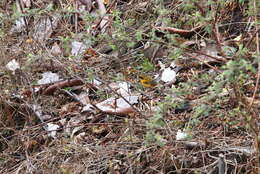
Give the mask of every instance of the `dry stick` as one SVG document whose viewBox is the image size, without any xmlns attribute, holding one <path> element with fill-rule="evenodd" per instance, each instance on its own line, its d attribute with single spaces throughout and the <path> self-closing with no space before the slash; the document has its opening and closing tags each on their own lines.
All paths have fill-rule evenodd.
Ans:
<svg viewBox="0 0 260 174">
<path fill-rule="evenodd" d="M 218 4 L 216 11 L 214 23 L 212 25 L 213 30 L 213 34 L 215 37 L 215 39 L 217 44 L 217 48 L 220 53 L 222 57 L 226 58 L 225 52 L 224 54 L 221 44 L 222 45 L 221 43 L 223 42 L 223 38 L 220 33 L 219 30 L 219 26 L 218 24 L 219 18 L 218 14 L 219 6 Z"/>
<path fill-rule="evenodd" d="M 102 18 L 102 21 L 101 19 L 99 26 L 100 24 L 100 30 L 101 32 L 105 30 L 106 28 L 106 27 L 108 20 L 106 15 L 107 11 L 105 6 L 103 2 L 103 0 L 96 0 L 99 8 L 99 12 Z"/>
<path fill-rule="evenodd" d="M 116 94 L 128 103 L 135 111 L 141 115 L 143 114 L 136 108 L 126 99 L 122 95 L 118 93 L 114 90 L 105 82 L 101 80 L 100 81 L 108 87 L 112 92 Z M 64 90 L 61 90 L 66 93 L 74 99 L 79 102 L 83 105 L 84 105 L 78 98 L 76 95 L 68 91 Z M 111 114 L 112 113 L 106 112 L 97 107 L 94 103 L 90 102 L 90 103 L 93 107 L 99 111 L 99 112 L 109 114 L 107 113 Z"/>
<path fill-rule="evenodd" d="M 259 55 L 260 53 L 259 48 L 260 50 L 259 46 L 259 42 L 258 31 L 259 31 L 257 23 L 256 7 L 256 3 L 254 0 L 254 9 L 255 13 L 256 29 L 256 43 L 257 49 L 256 47 L 256 52 L 258 59 L 258 68 L 257 77 L 256 84 L 253 95 L 252 100 L 249 106 L 249 110 L 251 110 L 253 103 L 255 99 L 258 88 L 260 76 L 260 60 Z"/>
<path fill-rule="evenodd" d="M 258 60 L 258 68 L 256 84 L 254 91 L 252 100 L 249 106 L 249 112 L 251 109 L 253 104 L 258 88 L 260 76 L 260 60 L 259 56 L 260 52 L 259 43 L 259 37 L 257 33 L 256 36 L 256 52 Z M 255 138 L 255 143 L 257 150 L 258 169 L 257 170 L 259 174 L 260 170 L 260 168 L 259 170 L 260 164 L 260 142 L 259 138 L 260 134 L 259 132 L 256 133 L 258 133 Z M 256 31 L 258 31 L 257 16 L 256 0 L 253 1 L 254 10 L 254 14 L 256 26 Z"/>
<path fill-rule="evenodd" d="M 93 28 L 95 29 L 99 27 L 99 26 L 106 15 L 104 14 L 99 21 Z M 109 7 L 106 12 L 109 12 L 117 1 L 115 0 L 113 2 Z M 96 36 L 98 33 L 98 32 L 94 35 Z"/>
<path fill-rule="evenodd" d="M 18 11 L 22 13 L 23 15 L 24 13 L 24 2 L 20 0 L 16 0 L 16 4 Z M 26 17 L 25 16 L 21 18 L 23 19 L 25 25 L 27 36 L 29 33 L 28 23 Z"/>
<path fill-rule="evenodd" d="M 238 85 L 232 84 L 231 83 L 231 87 L 234 91 L 235 97 L 238 101 L 242 103 L 243 107 L 245 108 L 247 112 L 251 114 L 251 115 L 254 119 L 255 120 L 257 120 L 257 115 L 256 117 L 255 113 L 250 111 L 247 106 L 248 104 L 248 103 L 244 101 L 244 99 L 239 90 L 237 86 Z M 254 122 L 253 119 L 249 119 L 248 121 L 247 117 L 248 116 L 242 113 L 240 115 L 244 120 L 250 127 L 251 130 L 256 136 L 259 131 L 258 127 Z M 230 91 L 229 92 L 230 94 Z"/>
<path fill-rule="evenodd" d="M 27 129 L 19 131 L 20 132 L 7 137 L 5 138 L 11 138 L 17 136 L 21 136 L 23 132 L 24 133 L 29 130 L 32 130 L 43 126 L 47 124 L 47 123 L 51 123 L 52 122 L 53 124 L 54 120 L 56 122 L 62 119 L 67 117 L 68 116 L 71 118 L 72 118 L 71 115 L 68 115 L 61 118 L 54 118 L 44 122 L 45 123 L 41 123 L 34 126 L 28 127 Z M 83 125 L 86 126 L 91 126 L 108 125 L 116 125 L 120 126 L 121 125 L 125 125 L 125 122 L 117 122 L 115 123 L 111 122 L 109 123 L 81 123 L 71 126 L 65 128 L 67 128 L 71 128 Z M 59 128 L 58 130 L 57 128 L 57 131 L 65 129 L 63 128 Z M 51 132 L 54 130 L 47 130 L 45 132 Z M 30 132 L 26 133 L 29 134 L 29 133 Z"/>
<path fill-rule="evenodd" d="M 194 59 L 198 60 L 203 63 L 217 72 L 221 72 L 220 70 L 215 67 L 214 67 L 208 63 L 191 54 L 187 53 L 183 53 L 193 58 Z M 207 56 L 216 60 L 220 60 L 219 59 L 213 56 L 211 56 L 207 54 L 197 51 L 193 51 L 199 54 L 201 54 Z M 154 42 L 163 44 L 167 44 L 166 42 L 160 41 L 151 41 Z M 188 51 L 192 51 L 191 50 L 186 48 L 182 48 L 183 49 Z M 182 47 L 175 45 L 173 45 L 174 47 L 179 48 L 180 48 Z M 226 62 L 226 59 L 223 60 L 222 58 L 222 61 Z"/>
<path fill-rule="evenodd" d="M 41 117 L 41 113 L 38 113 L 37 109 L 27 104 L 25 105 L 29 108 L 30 108 L 39 119 L 41 122 L 41 123 L 34 126 L 28 127 L 27 129 L 20 131 L 19 132 L 5 138 L 11 138 L 16 136 L 20 136 L 28 130 L 32 130 L 41 127 L 43 127 L 47 133 L 50 132 L 54 131 L 52 130 L 47 130 L 46 125 L 48 124 L 46 123 L 51 123 L 56 122 L 62 119 L 68 117 L 66 116 L 73 117 L 69 114 L 70 115 L 66 115 L 61 118 L 62 117 L 57 118 L 53 118 L 47 121 L 43 121 Z M 115 123 L 84 123 L 71 126 L 66 128 L 71 128 L 76 127 L 82 125 L 87 125 L 91 126 L 98 125 L 124 125 L 124 122 L 119 122 Z M 64 93 L 65 92 L 72 97 L 77 101 L 80 102 L 77 97 L 73 94 L 65 90 L 61 89 Z M 100 113 L 106 113 L 104 112 L 98 108 L 93 103 L 92 105 L 98 110 L 102 112 Z M 59 130 L 63 130 L 64 128 L 60 128 L 56 130 L 58 131 Z"/>
<path fill-rule="evenodd" d="M 203 55 L 218 61 L 227 62 L 227 59 L 223 58 L 220 58 L 213 56 L 210 55 L 202 52 L 200 51 L 193 50 L 188 48 L 184 48 L 180 46 L 173 44 L 172 45 L 172 46 L 177 48 L 184 49 L 186 51 L 192 52 Z M 153 42 L 163 44 L 168 44 L 167 42 L 155 40 L 150 41 Z"/>
<path fill-rule="evenodd" d="M 90 101 L 89 100 L 90 105 L 94 107 L 95 109 L 101 113 L 105 114 L 109 114 L 114 115 L 112 114 L 116 115 L 120 115 L 121 117 L 121 114 L 107 112 L 100 109 L 97 105 Z M 61 90 L 70 96 L 75 100 L 80 103 L 84 106 L 86 105 L 83 103 L 82 102 L 77 96 L 77 95 L 66 90 L 61 89 Z"/>
<path fill-rule="evenodd" d="M 259 31 L 260 33 L 260 28 L 257 29 L 259 30 L 257 30 L 251 35 L 249 40 L 248 41 L 245 45 L 245 48 L 249 47 L 249 45 L 252 41 L 254 37 L 254 36 L 258 34 Z"/>
<path fill-rule="evenodd" d="M 183 53 L 191 57 L 192 58 L 197 60 L 203 63 L 217 72 L 222 72 L 220 70 L 206 62 L 195 56 L 188 53 Z"/>
<path fill-rule="evenodd" d="M 75 23 L 75 32 L 78 33 L 78 12 L 77 14 L 78 6 L 78 1 L 75 1 L 74 4 L 75 7 L 74 7 L 76 11 L 75 15 L 74 13 Z"/>
<path fill-rule="evenodd" d="M 214 26 L 213 30 L 213 34 L 214 33 L 217 45 L 217 48 L 220 53 L 222 57 L 225 57 L 225 53 L 223 52 L 221 44 L 223 39 L 222 38 L 220 32 L 219 34 L 219 29 L 216 21 L 213 25 Z"/>
<path fill-rule="evenodd" d="M 82 102 L 78 97 L 77 95 L 73 93 L 63 89 L 60 90 L 64 92 L 67 94 L 75 100 L 84 106 L 86 105 L 83 103 Z M 99 112 L 104 113 L 101 109 L 100 109 L 94 104 L 90 101 L 90 103 L 93 107 L 99 111 Z"/>
<path fill-rule="evenodd" d="M 95 0 L 97 1 L 100 12 L 100 13 L 103 18 L 106 13 L 107 12 L 104 4 L 102 0 Z"/>
<path fill-rule="evenodd" d="M 144 116 L 136 107 L 132 106 L 134 105 L 132 104 L 123 96 L 110 87 L 105 81 L 99 79 L 99 81 L 100 81 L 108 87 L 112 92 L 120 97 L 128 104 L 139 114 L 142 116 Z M 146 117 L 142 117 L 144 118 Z"/>
<path fill-rule="evenodd" d="M 207 54 L 200 51 L 194 50 L 192 50 L 188 48 L 184 48 L 184 50 L 191 51 L 191 52 L 195 52 L 195 53 L 203 55 L 216 60 L 218 61 L 227 62 L 227 59 L 223 57 L 221 58 L 215 57 Z"/>
<path fill-rule="evenodd" d="M 225 156 L 223 154 L 219 154 L 218 166 L 217 164 L 218 168 L 218 173 L 221 174 L 226 174 L 226 170 L 227 172 L 226 168 L 227 169 L 225 160 Z"/>
<path fill-rule="evenodd" d="M 217 23 L 218 23 L 218 13 L 217 9 L 218 11 L 218 7 L 215 12 L 217 12 L 215 14 L 215 18 L 213 24 L 212 23 L 213 33 L 215 37 L 216 42 L 219 47 L 221 47 L 221 41 L 222 41 L 219 31 Z"/>
</svg>

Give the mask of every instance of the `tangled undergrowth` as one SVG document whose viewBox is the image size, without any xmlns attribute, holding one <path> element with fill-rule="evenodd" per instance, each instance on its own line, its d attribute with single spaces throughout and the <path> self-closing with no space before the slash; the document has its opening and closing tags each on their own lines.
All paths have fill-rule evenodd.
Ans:
<svg viewBox="0 0 260 174">
<path fill-rule="evenodd" d="M 259 116 L 260 106 L 259 83 L 260 74 L 259 41 L 259 2 L 252 0 L 207 1 L 187 0 L 170 1 L 164 0 L 76 0 L 72 1 L 22 0 L 13 1 L 3 0 L 0 3 L 0 126 L 0 173 L 53 173 L 58 174 L 111 173 L 160 173 L 197 174 L 202 173 L 219 174 L 260 173 L 260 143 Z"/>
</svg>

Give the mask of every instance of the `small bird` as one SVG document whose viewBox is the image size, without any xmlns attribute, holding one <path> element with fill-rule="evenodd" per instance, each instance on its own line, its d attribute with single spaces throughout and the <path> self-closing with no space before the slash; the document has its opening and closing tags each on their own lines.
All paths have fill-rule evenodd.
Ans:
<svg viewBox="0 0 260 174">
<path fill-rule="evenodd" d="M 150 77 L 142 74 L 138 76 L 140 77 L 139 78 L 140 82 L 142 85 L 143 86 L 146 88 L 152 88 L 156 86 L 157 84 L 157 82 Z"/>
</svg>

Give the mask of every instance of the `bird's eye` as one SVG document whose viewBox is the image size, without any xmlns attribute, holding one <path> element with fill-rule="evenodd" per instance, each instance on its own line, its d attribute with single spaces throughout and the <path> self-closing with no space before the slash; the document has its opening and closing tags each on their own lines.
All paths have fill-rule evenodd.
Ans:
<svg viewBox="0 0 260 174">
<path fill-rule="evenodd" d="M 144 77 L 140 75 L 139 77 L 140 79 L 144 79 Z"/>
</svg>

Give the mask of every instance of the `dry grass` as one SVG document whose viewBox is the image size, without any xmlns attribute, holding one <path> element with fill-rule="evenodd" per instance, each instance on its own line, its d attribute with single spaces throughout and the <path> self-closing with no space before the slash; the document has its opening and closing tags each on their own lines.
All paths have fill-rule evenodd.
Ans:
<svg viewBox="0 0 260 174">
<path fill-rule="evenodd" d="M 254 145 L 256 137 L 243 118 L 237 115 L 231 116 L 230 111 L 238 105 L 233 96 L 225 97 L 208 102 L 200 103 L 203 96 L 209 95 L 208 91 L 200 93 L 192 89 L 194 93 L 185 95 L 185 99 L 190 100 L 191 107 L 178 112 L 170 107 L 161 115 L 166 126 L 152 129 L 147 125 L 147 121 L 155 114 L 152 108 L 158 103 L 166 100 L 166 96 L 173 96 L 170 86 L 162 85 L 152 89 L 143 89 L 138 82 L 134 73 L 127 76 L 134 89 L 135 93 L 142 93 L 139 103 L 133 106 L 138 112 L 123 115 L 107 113 L 98 111 L 91 113 L 80 113 L 83 105 L 61 89 L 57 90 L 50 95 L 44 95 L 40 93 L 28 93 L 28 89 L 32 89 L 42 72 L 50 71 L 58 73 L 63 79 L 78 78 L 85 83 L 74 89 L 75 93 L 86 92 L 91 102 L 97 103 L 111 96 L 118 96 L 115 92 L 107 89 L 105 84 L 102 89 L 96 90 L 89 86 L 90 76 L 98 77 L 104 80 L 107 84 L 113 81 L 121 80 L 129 66 L 140 67 L 142 58 L 138 57 L 136 53 L 142 53 L 144 45 L 134 48 L 124 48 L 125 42 L 115 41 L 120 48 L 119 55 L 104 53 L 96 55 L 87 55 L 82 59 L 73 59 L 69 58 L 70 51 L 66 42 L 59 37 L 68 37 L 79 39 L 83 36 L 78 33 L 85 33 L 83 19 L 75 22 L 75 14 L 61 9 L 74 4 L 60 1 L 55 7 L 54 11 L 28 17 L 28 31 L 32 28 L 36 19 L 56 13 L 63 15 L 57 26 L 48 40 L 41 43 L 34 40 L 30 41 L 32 34 L 24 32 L 16 34 L 10 34 L 10 29 L 14 20 L 3 18 L 3 35 L 0 40 L 0 165 L 0 173 L 74 174 L 109 173 L 141 173 L 149 174 L 158 173 L 217 173 L 218 166 L 221 154 L 225 155 L 226 173 L 256 173 L 258 165 L 257 150 Z M 133 1 L 129 2 L 119 1 L 116 6 L 113 2 L 108 8 L 122 10 L 121 18 L 125 20 L 130 19 L 137 19 L 134 27 L 130 28 L 130 33 L 139 30 L 148 31 L 150 27 L 160 21 L 153 19 L 156 15 L 155 7 L 151 1 Z M 211 69 L 197 61 L 184 60 L 183 67 L 178 77 L 176 88 L 182 82 L 197 80 L 196 76 Z M 173 21 L 179 21 L 178 27 L 189 27 L 193 25 L 184 25 L 186 19 L 189 15 L 179 9 L 182 3 L 178 4 L 172 3 L 166 3 L 166 7 L 174 11 L 169 15 Z M 175 140 L 177 131 L 192 124 L 193 119 L 197 121 L 191 129 L 192 139 L 180 141 Z M 217 105 L 219 109 L 212 109 L 209 114 L 194 119 L 195 108 L 203 103 L 212 108 Z M 11 59 L 16 59 L 23 68 L 14 75 L 6 70 L 5 66 Z M 146 135 L 150 130 L 161 135 L 165 143 L 162 147 L 155 141 L 148 143 Z M 54 123 L 60 125 L 56 138 L 50 137 L 44 127 L 47 122 Z M 44 124 L 37 118 L 36 113 L 32 108 L 33 104 L 40 105 L 44 116 L 49 114 L 50 118 Z M 0 13 L 8 12 L 9 16 L 14 12 L 11 7 L 15 3 L 4 0 L 0 6 Z M 219 32 L 224 36 L 233 34 L 247 36 L 242 31 L 243 25 L 239 25 L 237 30 L 231 24 L 226 34 Z M 56 55 L 51 54 L 50 49 L 55 42 L 63 46 L 62 54 Z M 245 86 L 245 94 L 251 96 L 254 88 L 255 78 Z M 194 40 L 199 37 L 217 40 L 216 36 L 203 33 L 199 34 L 185 40 Z M 252 105 L 252 113 L 258 113 L 260 107 L 258 103 L 259 97 L 258 95 Z M 44 8 L 48 5 L 42 1 L 33 2 L 33 8 Z M 218 22 L 238 20 L 229 13 L 223 14 L 227 16 Z M 96 42 L 92 48 L 96 51 L 109 41 Z M 115 26 L 109 24 L 107 33 L 110 34 L 116 31 Z M 156 52 L 149 58 L 158 70 L 156 62 Z M 248 17 L 236 15 L 242 21 L 246 21 Z M 196 4 L 198 9 L 203 11 L 202 4 Z M 209 65 L 219 69 L 220 64 Z M 143 42 L 148 41 L 149 37 L 145 35 Z M 99 19 L 91 24 L 98 25 Z M 172 60 L 168 59 L 164 62 L 168 63 Z M 166 49 L 173 49 L 168 45 Z M 242 12 L 232 9 L 237 13 Z"/>
</svg>

